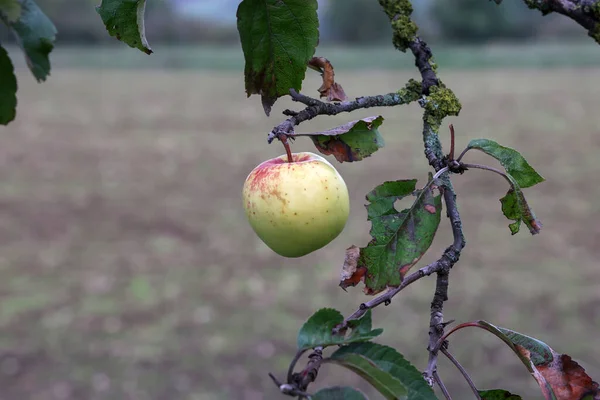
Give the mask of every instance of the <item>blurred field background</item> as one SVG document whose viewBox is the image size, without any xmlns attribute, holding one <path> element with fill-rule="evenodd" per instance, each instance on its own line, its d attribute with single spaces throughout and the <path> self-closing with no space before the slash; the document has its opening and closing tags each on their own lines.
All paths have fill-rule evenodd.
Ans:
<svg viewBox="0 0 600 400">
<path fill-rule="evenodd" d="M 283 98 L 267 119 L 256 96 L 247 99 L 243 89 L 243 59 L 238 45 L 184 43 L 177 45 L 159 41 L 150 57 L 120 45 L 70 43 L 58 46 L 52 57 L 54 69 L 47 82 L 37 85 L 14 48 L 19 78 L 18 118 L 0 133 L 0 400 L 158 399 L 281 399 L 267 372 L 283 378 L 294 353 L 296 334 L 302 323 L 320 307 L 335 307 L 347 315 L 366 299 L 358 287 L 346 293 L 337 287 L 345 247 L 369 242 L 364 195 L 384 180 L 415 178 L 424 184 L 429 170 L 421 148 L 421 111 L 417 104 L 389 109 L 372 109 L 334 117 L 322 117 L 300 126 L 302 132 L 326 129 L 361 117 L 382 114 L 386 147 L 362 162 L 335 164 L 349 186 L 353 213 L 344 232 L 329 246 L 301 259 L 284 259 L 272 253 L 255 237 L 244 216 L 240 198 L 243 179 L 257 163 L 283 153 L 281 145 L 266 145 L 266 134 L 282 120 L 281 110 L 298 106 Z M 456 127 L 459 149 L 474 138 L 487 137 L 518 149 L 548 181 L 524 191 L 545 228 L 535 238 L 525 231 L 511 237 L 498 200 L 507 191 L 503 179 L 477 170 L 454 178 L 468 244 L 452 274 L 445 316 L 458 322 L 481 319 L 534 336 L 576 359 L 596 381 L 600 376 L 600 302 L 598 174 L 598 150 L 600 49 L 580 32 L 568 41 L 447 43 L 432 33 L 431 43 L 444 82 L 456 92 L 464 107 L 459 117 L 445 120 Z M 387 42 L 371 48 L 325 41 L 317 52 L 333 61 L 337 78 L 350 97 L 390 92 L 418 75 L 411 56 L 394 51 Z M 453 336 L 451 349 L 481 388 L 506 388 L 530 399 L 542 399 L 536 384 L 515 356 L 495 338 L 479 330 Z M 429 309 L 435 277 L 411 285 L 388 306 L 373 310 L 374 324 L 386 330 L 377 341 L 394 346 L 420 369 L 425 368 Z M 378 399 L 360 379 L 335 367 L 325 366 L 313 390 L 328 384 L 356 385 Z M 457 400 L 471 398 L 467 387 L 449 363 L 441 359 L 439 371 Z M 419 265 L 435 260 L 452 239 L 445 219 L 431 249 Z M 321 77 L 309 70 L 302 91 L 316 96 Z M 293 151 L 315 150 L 307 140 L 297 140 Z M 479 154 L 468 154 L 467 161 L 493 163 Z M 447 149 L 449 135 L 444 127 L 441 135 Z M 146 26 L 152 41 L 153 24 Z"/>
</svg>

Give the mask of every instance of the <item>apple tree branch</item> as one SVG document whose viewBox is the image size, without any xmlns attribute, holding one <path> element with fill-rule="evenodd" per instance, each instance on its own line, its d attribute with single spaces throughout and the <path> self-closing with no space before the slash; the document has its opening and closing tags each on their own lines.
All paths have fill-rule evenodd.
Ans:
<svg viewBox="0 0 600 400">
<path fill-rule="evenodd" d="M 537 9 L 544 15 L 555 12 L 566 16 L 573 20 L 583 27 L 588 31 L 588 35 L 593 38 L 596 42 L 600 44 L 600 0 L 523 0 L 526 5 L 531 9 Z M 503 0 L 496 0 L 497 4 Z"/>
</svg>

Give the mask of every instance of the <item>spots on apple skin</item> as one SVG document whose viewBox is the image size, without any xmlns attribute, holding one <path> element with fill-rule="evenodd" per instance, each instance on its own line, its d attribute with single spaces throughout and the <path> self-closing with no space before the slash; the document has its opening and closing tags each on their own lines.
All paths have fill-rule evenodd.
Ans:
<svg viewBox="0 0 600 400">
<path fill-rule="evenodd" d="M 251 191 L 258 191 L 263 192 L 267 191 L 268 187 L 269 180 L 275 180 L 279 179 L 280 172 L 275 169 L 269 170 L 265 168 L 261 168 L 262 164 L 253 170 L 248 178 L 247 182 L 249 187 Z"/>
<path fill-rule="evenodd" d="M 274 188 L 267 192 L 273 196 L 280 200 L 283 204 L 285 206 L 288 202 L 288 200 L 286 200 L 279 190 L 275 188 Z"/>
</svg>

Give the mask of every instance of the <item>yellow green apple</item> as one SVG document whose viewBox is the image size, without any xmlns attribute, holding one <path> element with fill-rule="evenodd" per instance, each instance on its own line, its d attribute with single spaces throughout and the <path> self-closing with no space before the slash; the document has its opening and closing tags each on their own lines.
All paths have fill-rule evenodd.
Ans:
<svg viewBox="0 0 600 400">
<path fill-rule="evenodd" d="M 349 215 L 349 196 L 346 184 L 336 169 L 324 158 L 316 154 L 308 152 L 292 153 L 292 162 L 284 155 L 262 162 L 250 172 L 243 186 L 243 201 L 246 214 L 251 226 L 260 239 L 277 254 L 286 257 L 301 257 L 325 246 L 338 236 L 344 228 Z"/>
</svg>

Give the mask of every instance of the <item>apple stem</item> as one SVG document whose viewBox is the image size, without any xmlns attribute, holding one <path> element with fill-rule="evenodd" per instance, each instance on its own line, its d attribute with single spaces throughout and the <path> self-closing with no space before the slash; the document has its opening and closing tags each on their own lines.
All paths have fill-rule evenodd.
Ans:
<svg viewBox="0 0 600 400">
<path fill-rule="evenodd" d="M 286 135 L 281 135 L 280 137 L 280 141 L 281 141 L 286 151 L 288 159 L 288 162 L 292 164 L 293 160 L 291 149 L 289 144 L 288 139 Z"/>
</svg>

